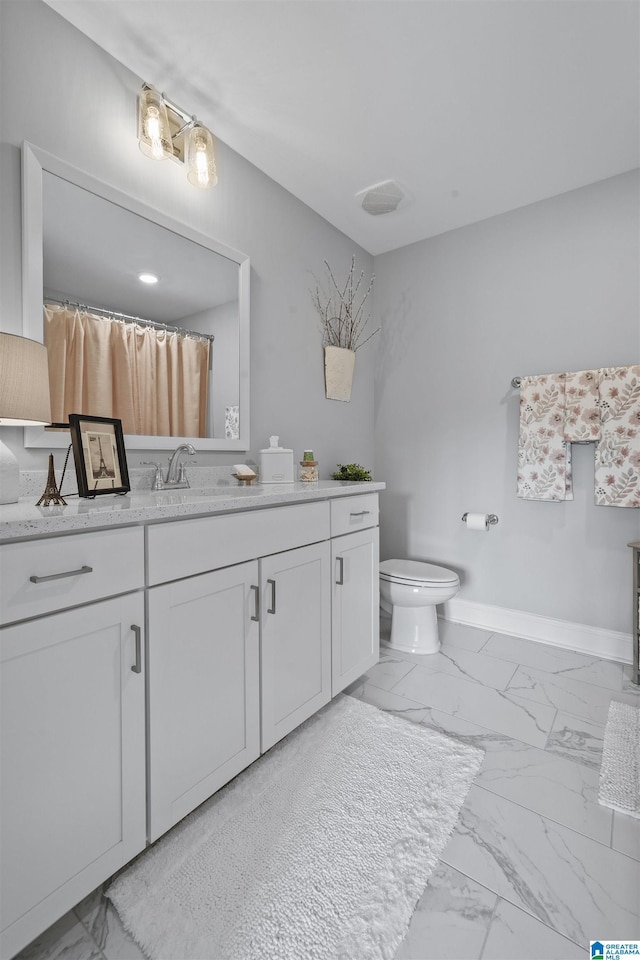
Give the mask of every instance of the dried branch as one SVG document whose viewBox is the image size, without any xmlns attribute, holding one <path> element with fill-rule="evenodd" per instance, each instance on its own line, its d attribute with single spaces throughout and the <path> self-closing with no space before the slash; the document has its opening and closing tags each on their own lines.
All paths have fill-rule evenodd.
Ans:
<svg viewBox="0 0 640 960">
<path fill-rule="evenodd" d="M 324 346 L 331 345 L 341 347 L 355 351 L 379 331 L 379 327 L 363 339 L 365 328 L 370 318 L 369 314 L 364 313 L 366 303 L 373 289 L 375 274 L 371 277 L 368 287 L 357 303 L 360 289 L 364 279 L 364 271 L 355 280 L 355 256 L 353 256 L 348 274 L 343 287 L 339 285 L 328 262 L 324 260 L 329 282 L 329 293 L 318 283 L 312 294 L 312 302 L 320 318 Z"/>
</svg>

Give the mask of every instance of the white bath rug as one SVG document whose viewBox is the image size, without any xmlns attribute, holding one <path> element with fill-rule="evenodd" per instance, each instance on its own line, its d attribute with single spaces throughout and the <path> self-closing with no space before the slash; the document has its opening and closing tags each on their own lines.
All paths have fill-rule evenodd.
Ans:
<svg viewBox="0 0 640 960">
<path fill-rule="evenodd" d="M 604 736 L 603 755 L 600 774 L 599 800 L 601 804 L 640 819 L 640 707 L 611 700 Z"/>
<path fill-rule="evenodd" d="M 128 931 L 152 960 L 369 960 L 393 957 L 404 935 L 415 906 L 452 831 L 469 788 L 482 760 L 483 752 L 346 696 L 338 697 L 167 834 L 116 879 L 107 892 Z"/>
</svg>

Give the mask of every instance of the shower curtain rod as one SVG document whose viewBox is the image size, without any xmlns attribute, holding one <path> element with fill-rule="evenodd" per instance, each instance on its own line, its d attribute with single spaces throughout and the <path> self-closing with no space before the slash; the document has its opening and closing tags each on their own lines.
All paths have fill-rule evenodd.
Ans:
<svg viewBox="0 0 640 960">
<path fill-rule="evenodd" d="M 126 322 L 145 324 L 168 331 L 198 338 L 209 341 L 213 343 L 216 336 L 196 331 L 191 331 L 178 327 L 159 322 L 153 321 L 104 308 L 88 305 L 84 303 L 68 300 L 62 300 L 52 297 L 45 297 L 44 303 L 53 303 L 68 307 L 72 307 L 106 315 L 108 317 Z"/>
</svg>

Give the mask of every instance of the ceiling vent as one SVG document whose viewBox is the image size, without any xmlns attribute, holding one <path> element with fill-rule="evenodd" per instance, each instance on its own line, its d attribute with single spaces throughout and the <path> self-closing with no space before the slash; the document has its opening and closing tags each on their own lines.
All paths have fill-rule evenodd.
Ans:
<svg viewBox="0 0 640 960">
<path fill-rule="evenodd" d="M 369 214 L 375 216 L 390 213 L 396 210 L 399 204 L 404 199 L 405 194 L 396 182 L 392 180 L 388 180 L 381 183 L 376 184 L 357 194 L 357 198 L 362 198 L 362 208 Z"/>
</svg>

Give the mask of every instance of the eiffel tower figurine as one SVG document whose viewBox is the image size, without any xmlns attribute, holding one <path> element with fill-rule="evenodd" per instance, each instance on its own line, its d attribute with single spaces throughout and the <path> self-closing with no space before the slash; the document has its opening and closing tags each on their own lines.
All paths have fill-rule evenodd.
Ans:
<svg viewBox="0 0 640 960">
<path fill-rule="evenodd" d="M 54 466 L 54 459 L 53 454 L 49 453 L 48 474 L 44 493 L 35 506 L 66 505 L 66 501 L 61 495 L 56 482 Z"/>
<path fill-rule="evenodd" d="M 110 475 L 107 468 L 105 460 L 103 455 L 101 438 L 98 437 L 99 450 L 100 456 L 99 468 L 98 473 L 94 475 L 97 479 L 108 479 Z"/>
</svg>

